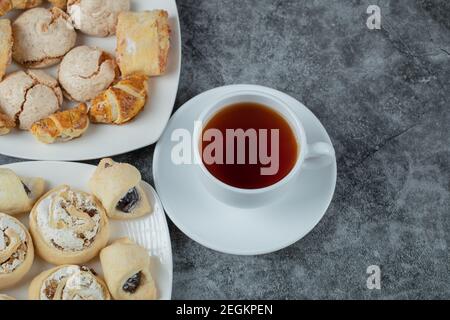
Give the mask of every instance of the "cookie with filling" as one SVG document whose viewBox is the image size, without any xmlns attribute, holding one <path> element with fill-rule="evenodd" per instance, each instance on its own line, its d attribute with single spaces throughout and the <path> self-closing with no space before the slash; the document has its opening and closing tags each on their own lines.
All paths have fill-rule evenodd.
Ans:
<svg viewBox="0 0 450 320">
<path fill-rule="evenodd" d="M 152 209 L 144 189 L 140 172 L 133 166 L 129 164 L 115 162 L 111 159 L 102 159 L 89 182 L 89 186 L 91 191 L 102 203 L 106 210 L 109 217 L 115 219 L 128 219 L 140 217 L 146 214 L 151 213 Z"/>
<path fill-rule="evenodd" d="M 0 111 L 18 123 L 21 130 L 29 130 L 34 122 L 38 121 L 45 118 L 58 111 L 63 101 L 62 91 L 59 86 L 56 80 L 42 71 L 36 70 L 30 70 L 26 71 L 18 71 L 7 76 L 0 84 Z"/>
<path fill-rule="evenodd" d="M 109 237 L 109 225 L 105 211 L 102 205 L 93 195 L 74 189 L 68 186 L 64 185 L 50 191 L 40 198 L 33 208 L 30 215 L 30 229 L 36 248 L 37 253 L 46 261 L 57 265 L 66 264 L 78 264 L 87 262 L 96 256 L 103 247 L 107 244 Z"/>
<path fill-rule="evenodd" d="M 76 29 L 78 29 L 84 33 L 92 36 L 105 37 L 113 35 L 116 33 L 116 28 L 118 16 L 121 11 L 130 11 L 130 0 L 69 0 L 67 4 L 67 10 Z"/>
<path fill-rule="evenodd" d="M 72 265 L 62 265 L 43 272 L 33 279 L 28 290 L 28 295 L 30 300 L 110 300 L 110 295 L 106 285 L 102 279 L 96 275 L 94 271 L 84 266 Z"/>
<path fill-rule="evenodd" d="M 37 200 L 45 191 L 45 181 L 41 178 L 20 177 L 12 170 L 5 168 L 0 168 L 0 212 L 1 212 L 11 215 L 26 213 L 30 211 Z"/>
<path fill-rule="evenodd" d="M 100 259 L 106 282 L 112 296 L 117 300 L 153 300 L 157 299 L 157 290 L 156 285 L 151 273 L 150 257 L 146 249 L 136 244 L 128 238 L 124 238 L 116 241 L 112 244 L 101 251 L 100 255 Z"/>
<path fill-rule="evenodd" d="M 66 13 L 57 7 L 53 7 L 52 9 L 38 8 L 31 9 L 24 12 L 16 19 L 12 25 L 14 41 L 13 50 L 13 59 L 17 62 L 29 68 L 45 68 L 60 62 L 64 55 L 72 49 L 75 45 L 77 36 L 69 17 Z"/>
<path fill-rule="evenodd" d="M 1 212 L 0 215 L 0 290 L 11 287 L 18 283 L 29 271 L 32 265 L 34 258 L 34 251 L 32 239 L 26 228 L 21 222 L 14 218 Z"/>
<path fill-rule="evenodd" d="M 94 98 L 111 85 L 118 75 L 118 69 L 114 58 L 101 49 L 87 46 L 80 46 L 71 50 L 63 59 L 60 65 L 58 75 L 59 81 L 63 89 L 65 94 L 69 99 L 81 102 L 85 102 Z"/>
</svg>

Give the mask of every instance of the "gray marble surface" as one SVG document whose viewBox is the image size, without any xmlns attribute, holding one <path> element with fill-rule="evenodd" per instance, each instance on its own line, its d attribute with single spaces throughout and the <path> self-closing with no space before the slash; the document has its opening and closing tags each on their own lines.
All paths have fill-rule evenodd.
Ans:
<svg viewBox="0 0 450 320">
<path fill-rule="evenodd" d="M 312 232 L 299 242 L 276 253 L 253 257 L 240 257 L 222 254 L 207 249 L 189 239 L 174 226 L 170 225 L 174 256 L 174 278 L 173 297 L 177 299 L 227 299 L 238 298 L 261 299 L 311 299 L 450 298 L 450 191 L 450 2 L 446 0 L 320 0 L 310 1 L 288 0 L 178 0 L 183 40 L 183 67 L 176 107 L 205 90 L 226 84 L 251 83 L 273 87 L 289 94 L 301 101 L 313 111 L 326 127 L 334 143 L 338 160 L 338 181 L 334 199 L 324 218 Z M 152 182 L 151 161 L 154 147 L 148 148 L 114 158 L 136 164 L 143 172 L 146 180 Z M 370 265 L 380 265 L 382 273 L 382 290 L 368 290 L 366 286 L 366 268 Z M 382 30 L 369 30 L 366 26 L 368 4 L 378 4 L 382 11 Z M 10 163 L 18 160 L 0 156 L 0 163 Z"/>
</svg>

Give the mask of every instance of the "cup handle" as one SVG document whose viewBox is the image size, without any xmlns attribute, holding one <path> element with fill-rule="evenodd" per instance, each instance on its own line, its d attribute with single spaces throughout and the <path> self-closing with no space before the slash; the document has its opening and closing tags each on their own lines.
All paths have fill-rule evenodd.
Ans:
<svg viewBox="0 0 450 320">
<path fill-rule="evenodd" d="M 303 166 L 306 169 L 318 169 L 322 168 L 331 164 L 335 158 L 335 151 L 332 145 L 328 143 L 322 142 L 310 144 L 307 147 L 307 151 L 305 159 Z"/>
</svg>

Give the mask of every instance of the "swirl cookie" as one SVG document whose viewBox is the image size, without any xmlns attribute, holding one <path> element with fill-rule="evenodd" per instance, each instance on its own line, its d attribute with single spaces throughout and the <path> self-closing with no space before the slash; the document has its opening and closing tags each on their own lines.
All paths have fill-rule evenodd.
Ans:
<svg viewBox="0 0 450 320">
<path fill-rule="evenodd" d="M 103 91 L 107 89 L 114 81 L 118 73 L 118 69 L 114 59 L 111 56 L 100 49 L 86 46 L 81 46 L 73 49 L 64 57 L 59 68 L 58 76 L 60 84 L 64 90 L 65 94 L 69 99 L 81 102 L 85 102 L 94 98 Z"/>
<path fill-rule="evenodd" d="M 129 239 L 124 238 L 116 241 L 111 245 L 103 249 L 100 254 L 100 258 L 105 277 L 106 282 L 113 298 L 117 300 L 154 300 L 158 297 L 155 282 L 150 272 L 150 257 L 146 249 L 137 245 Z"/>
<path fill-rule="evenodd" d="M 28 294 L 30 300 L 110 300 L 110 295 L 104 282 L 89 268 L 75 265 L 63 265 L 43 272 L 34 279 L 30 285 Z"/>
<path fill-rule="evenodd" d="M 63 97 L 62 92 L 56 80 L 42 71 L 36 70 L 28 70 L 27 72 L 19 71 L 8 75 L 0 84 L 0 112 L 2 112 L 10 118 L 16 120 L 19 124 L 20 129 L 25 130 L 29 130 L 34 123 L 51 115 L 59 109 L 63 101 Z"/>
<path fill-rule="evenodd" d="M 4 168 L 0 168 L 0 212 L 12 215 L 29 212 L 36 201 L 45 191 L 45 181 L 41 178 L 34 178 L 20 177 L 12 170 Z"/>
<path fill-rule="evenodd" d="M 76 33 L 69 20 L 69 16 L 57 7 L 53 7 L 52 9 L 38 8 L 31 9 L 21 14 L 15 21 L 12 26 L 14 39 L 13 52 L 13 57 L 15 61 L 29 68 L 44 68 L 59 63 L 65 54 L 74 47 L 76 40 Z"/>
<path fill-rule="evenodd" d="M 103 247 L 107 244 L 109 236 L 109 227 L 107 217 L 104 209 L 99 201 L 93 196 L 84 192 L 71 189 L 69 186 L 61 186 L 50 191 L 46 194 L 36 203 L 31 212 L 30 217 L 30 230 L 36 245 L 36 252 L 45 260 L 56 265 L 65 264 L 73 264 L 84 263 L 94 258 Z"/>
<path fill-rule="evenodd" d="M 69 0 L 67 4 L 67 11 L 70 15 L 75 28 L 86 34 L 101 37 L 105 37 L 116 34 L 117 19 L 120 12 L 130 10 L 130 0 Z"/>
<path fill-rule="evenodd" d="M 10 21 L 6 19 L 1 19 L 0 22 L 0 81 L 2 80 L 6 72 L 7 67 L 11 62 L 12 51 L 13 43 L 12 30 Z"/>
<path fill-rule="evenodd" d="M 27 274 L 31 267 L 34 259 L 34 252 L 32 240 L 27 230 L 17 219 L 2 213 L 0 213 L 0 289 L 9 288 L 18 282 Z"/>
<path fill-rule="evenodd" d="M 124 163 L 117 163 L 110 159 L 102 159 L 90 180 L 89 185 L 92 192 L 102 203 L 106 210 L 109 217 L 116 219 L 129 219 L 139 217 L 151 212 L 151 207 L 142 185 L 142 180 L 140 172 L 134 166 Z"/>
</svg>

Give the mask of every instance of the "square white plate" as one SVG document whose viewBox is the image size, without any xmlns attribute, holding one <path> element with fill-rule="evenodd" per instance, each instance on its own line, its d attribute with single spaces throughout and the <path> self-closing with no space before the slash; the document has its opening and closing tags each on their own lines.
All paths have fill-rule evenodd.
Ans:
<svg viewBox="0 0 450 320">
<path fill-rule="evenodd" d="M 91 125 L 88 131 L 80 138 L 64 143 L 58 143 L 51 145 L 46 145 L 36 141 L 30 133 L 17 130 L 6 136 L 0 136 L 0 153 L 12 157 L 34 160 L 56 160 L 75 161 L 101 158 L 129 152 L 155 143 L 159 138 L 165 128 L 174 106 L 179 83 L 181 63 L 181 41 L 179 19 L 175 0 L 131 0 L 132 6 L 132 11 L 139 11 L 157 9 L 163 9 L 168 11 L 172 33 L 168 69 L 165 75 L 158 77 L 154 77 L 149 80 L 150 96 L 144 109 L 138 117 L 129 123 L 121 126 L 105 125 Z M 82 45 L 96 46 L 114 55 L 116 47 L 116 37 L 101 38 L 86 36 L 78 32 L 77 46 Z M 23 12 L 18 10 L 7 14 L 6 18 L 13 20 Z M 14 63 L 8 68 L 8 73 L 24 68 Z M 58 66 L 42 70 L 56 76 Z M 66 99 L 63 108 L 71 105 Z"/>
</svg>

